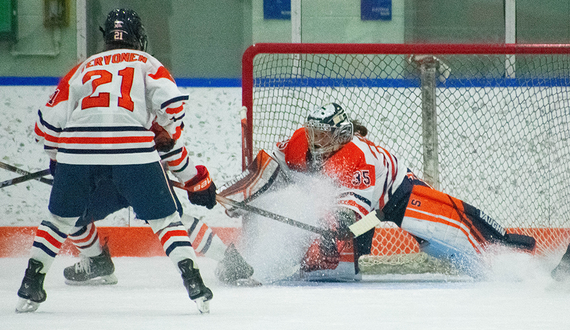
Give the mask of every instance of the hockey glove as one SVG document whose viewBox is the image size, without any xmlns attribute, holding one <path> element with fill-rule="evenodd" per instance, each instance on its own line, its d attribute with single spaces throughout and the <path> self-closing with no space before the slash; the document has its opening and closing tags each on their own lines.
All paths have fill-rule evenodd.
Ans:
<svg viewBox="0 0 570 330">
<path fill-rule="evenodd" d="M 172 139 L 168 132 L 162 127 L 155 122 L 150 129 L 155 135 L 154 139 L 155 145 L 156 150 L 162 152 L 167 152 L 171 150 L 174 146 L 177 140 Z"/>
<path fill-rule="evenodd" d="M 188 198 L 192 204 L 208 207 L 206 208 L 211 209 L 216 205 L 216 187 L 214 183 L 211 179 L 208 171 L 206 167 L 199 164 L 196 168 L 198 172 L 193 178 L 185 183 L 185 187 L 188 188 Z"/>
</svg>

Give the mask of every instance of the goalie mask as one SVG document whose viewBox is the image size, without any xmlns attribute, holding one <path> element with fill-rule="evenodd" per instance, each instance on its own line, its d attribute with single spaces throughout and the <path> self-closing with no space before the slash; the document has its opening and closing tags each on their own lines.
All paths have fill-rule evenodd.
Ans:
<svg viewBox="0 0 570 330">
<path fill-rule="evenodd" d="M 353 125 L 348 116 L 340 105 L 333 103 L 325 105 L 310 112 L 304 125 L 310 150 L 313 155 L 322 158 L 326 157 L 337 151 L 343 146 L 351 141 L 353 136 Z"/>
<path fill-rule="evenodd" d="M 144 27 L 140 18 L 135 11 L 127 9 L 113 9 L 107 16 L 104 28 L 101 28 L 104 38 L 105 45 L 107 50 L 111 49 L 124 48 L 136 50 L 146 51 L 147 41 L 147 36 Z"/>
</svg>

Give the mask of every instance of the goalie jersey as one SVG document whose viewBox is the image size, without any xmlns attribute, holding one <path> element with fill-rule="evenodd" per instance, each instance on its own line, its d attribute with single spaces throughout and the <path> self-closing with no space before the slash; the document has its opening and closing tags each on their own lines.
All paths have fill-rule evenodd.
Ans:
<svg viewBox="0 0 570 330">
<path fill-rule="evenodd" d="M 38 113 L 35 129 L 36 138 L 44 143 L 44 147 L 52 159 L 69 164 L 118 165 L 141 164 L 159 161 L 160 157 L 155 148 L 154 133 L 149 130 L 154 120 L 175 139 L 179 137 L 183 128 L 182 119 L 185 114 L 186 101 L 189 96 L 181 93 L 169 72 L 159 61 L 146 52 L 124 49 L 116 49 L 96 54 L 74 68 L 62 79 L 47 103 Z"/>
<path fill-rule="evenodd" d="M 329 158 L 325 160 L 320 171 L 337 182 L 344 189 L 339 198 L 339 204 L 354 211 L 362 218 L 374 209 L 382 209 L 395 191 L 399 187 L 407 173 L 407 167 L 400 163 L 396 157 L 383 148 L 376 145 L 366 138 L 355 135 L 352 140 Z M 310 172 L 312 168 L 308 142 L 304 128 L 299 128 L 288 140 L 278 143 L 275 155 L 278 160 L 285 163 L 289 169 L 301 172 Z"/>
</svg>

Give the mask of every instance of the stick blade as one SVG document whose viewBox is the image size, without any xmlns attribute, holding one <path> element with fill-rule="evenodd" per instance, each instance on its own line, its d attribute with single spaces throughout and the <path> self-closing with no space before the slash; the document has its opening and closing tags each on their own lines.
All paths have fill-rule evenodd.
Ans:
<svg viewBox="0 0 570 330">
<path fill-rule="evenodd" d="M 361 219 L 348 227 L 353 234 L 355 238 L 367 232 L 373 228 L 380 224 L 380 220 L 377 215 L 377 211 L 373 211 Z"/>
</svg>

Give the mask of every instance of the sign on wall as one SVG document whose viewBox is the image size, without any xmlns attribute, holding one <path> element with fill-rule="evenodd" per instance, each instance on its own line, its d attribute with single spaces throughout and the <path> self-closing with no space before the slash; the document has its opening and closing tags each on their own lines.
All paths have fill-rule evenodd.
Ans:
<svg viewBox="0 0 570 330">
<path fill-rule="evenodd" d="M 263 0 L 264 19 L 274 19 L 291 20 L 291 0 Z"/>
<path fill-rule="evenodd" d="M 392 0 L 361 0 L 361 20 L 384 20 L 389 21 L 392 17 Z"/>
</svg>

